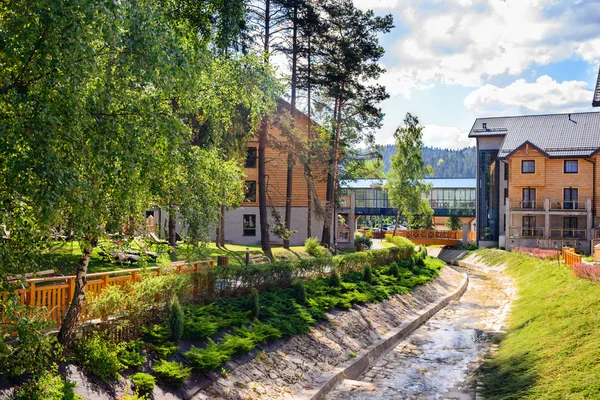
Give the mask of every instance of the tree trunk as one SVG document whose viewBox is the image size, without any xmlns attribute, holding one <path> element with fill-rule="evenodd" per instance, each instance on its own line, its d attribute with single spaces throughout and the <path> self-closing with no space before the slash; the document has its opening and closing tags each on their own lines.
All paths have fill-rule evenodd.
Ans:
<svg viewBox="0 0 600 400">
<path fill-rule="evenodd" d="M 96 238 L 91 238 L 85 243 L 85 247 L 83 249 L 83 254 L 78 263 L 75 281 L 75 286 L 72 299 L 65 317 L 62 323 L 58 336 L 58 342 L 66 348 L 70 345 L 75 328 L 80 316 L 85 298 L 85 289 L 87 282 L 87 271 L 89 263 L 94 246 L 96 243 Z"/>
<path fill-rule="evenodd" d="M 225 247 L 225 213 L 226 209 L 225 206 L 221 206 L 221 209 L 219 221 L 220 228 L 219 232 L 220 234 L 219 239 L 220 247 Z"/>
<path fill-rule="evenodd" d="M 311 123 L 311 47 L 310 34 L 307 39 L 308 40 L 307 67 L 307 112 L 308 116 L 307 129 L 307 151 L 305 169 L 305 175 L 307 183 L 307 239 L 312 237 L 312 183 L 311 160 L 311 146 L 312 142 Z"/>
<path fill-rule="evenodd" d="M 173 210 L 169 210 L 168 229 L 168 238 L 169 244 L 172 248 L 176 246 L 177 239 L 176 226 L 176 219 L 175 214 L 177 213 Z"/>
<path fill-rule="evenodd" d="M 297 35 L 298 25 L 297 16 L 298 6 L 295 2 L 293 11 L 292 22 L 293 26 L 292 31 L 292 55 L 291 78 L 291 91 L 290 112 L 292 120 L 291 123 L 291 135 L 294 135 L 295 121 L 296 97 L 297 75 L 297 59 L 298 55 L 297 42 Z M 293 182 L 293 175 L 294 157 L 292 149 L 288 148 L 287 172 L 286 199 L 285 220 L 286 230 L 291 230 L 292 200 L 293 192 L 292 188 Z M 289 239 L 283 239 L 283 246 L 285 249 L 289 249 L 290 245 Z M 288 147 L 290 146 L 290 138 L 288 138 Z"/>
<path fill-rule="evenodd" d="M 339 153 L 341 130 L 342 99 L 337 99 L 336 104 L 335 120 L 336 122 L 335 138 L 333 146 L 333 159 L 331 165 L 331 172 L 328 176 L 328 183 L 327 187 L 328 193 L 328 200 L 327 202 L 328 206 L 327 213 L 329 216 L 331 223 L 328 225 L 333 225 L 337 224 L 337 219 L 335 213 L 335 195 L 337 187 L 337 171 L 339 159 Z M 334 246 L 336 242 L 336 239 L 334 236 L 333 240 Z M 331 179 L 329 182 L 329 175 L 331 175 Z M 343 84 L 342 89 L 343 91 Z"/>
<path fill-rule="evenodd" d="M 322 234 L 321 244 L 328 247 L 331 243 L 331 229 L 332 221 L 331 216 L 333 208 L 332 205 L 332 195 L 331 197 L 333 182 L 334 154 L 335 140 L 335 135 L 330 138 L 330 147 L 331 145 L 329 165 L 327 176 L 326 196 L 325 219 Z M 337 121 L 338 101 L 336 97 L 334 107 L 333 121 Z"/>
</svg>

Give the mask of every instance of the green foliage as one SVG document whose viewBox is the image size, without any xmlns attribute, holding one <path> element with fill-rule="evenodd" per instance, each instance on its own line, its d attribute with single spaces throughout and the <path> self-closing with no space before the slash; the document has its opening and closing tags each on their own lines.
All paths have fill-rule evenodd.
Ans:
<svg viewBox="0 0 600 400">
<path fill-rule="evenodd" d="M 74 350 L 77 360 L 87 367 L 95 375 L 105 382 L 110 383 L 120 378 L 120 373 L 125 367 L 119 359 L 120 346 L 104 338 L 99 333 L 95 332 L 89 338 L 83 339 L 75 343 Z"/>
<path fill-rule="evenodd" d="M 462 230 L 462 222 L 459 217 L 455 215 L 451 215 L 447 220 L 446 223 L 446 227 L 451 230 Z"/>
<path fill-rule="evenodd" d="M 354 243 L 356 246 L 361 244 L 366 246 L 371 249 L 372 245 L 373 241 L 372 241 L 371 237 L 366 236 L 361 234 L 357 234 L 354 239 Z M 370 231 L 366 232 L 370 234 Z"/>
<path fill-rule="evenodd" d="M 373 282 L 373 274 L 371 266 L 368 265 L 364 267 L 363 274 L 363 281 L 369 283 L 367 284 L 372 284 Z"/>
<path fill-rule="evenodd" d="M 299 281 L 296 281 L 293 286 L 294 291 L 294 295 L 297 303 L 301 305 L 305 305 L 306 303 L 306 290 L 303 283 Z"/>
<path fill-rule="evenodd" d="M 143 342 L 138 340 L 133 340 L 135 341 L 125 342 L 120 345 L 118 351 L 118 359 L 124 366 L 129 367 L 137 367 L 142 365 L 146 361 L 146 357 L 140 354 L 143 348 L 144 344 Z"/>
<path fill-rule="evenodd" d="M 81 397 L 74 393 L 73 389 L 75 384 L 64 379 L 58 374 L 56 365 L 53 365 L 50 369 L 43 372 L 38 376 L 32 378 L 21 387 L 17 389 L 14 395 L 14 400 L 83 400 Z"/>
<path fill-rule="evenodd" d="M 388 272 L 389 275 L 394 277 L 397 278 L 399 277 L 399 269 L 397 263 L 395 263 L 391 265 Z"/>
<path fill-rule="evenodd" d="M 329 286 L 334 287 L 340 287 L 341 285 L 341 279 L 339 274 L 337 271 L 337 269 L 333 269 L 331 272 L 329 279 Z"/>
<path fill-rule="evenodd" d="M 202 371 L 210 371 L 220 366 L 227 361 L 228 361 L 233 353 L 232 349 L 226 349 L 218 344 L 209 339 L 206 348 L 201 349 L 193 346 L 191 348 L 185 355 L 194 369 Z"/>
<path fill-rule="evenodd" d="M 140 372 L 131 376 L 130 378 L 134 385 L 135 390 L 137 394 L 141 396 L 145 396 L 151 394 L 154 389 L 156 383 L 155 379 L 152 375 L 145 373 Z"/>
<path fill-rule="evenodd" d="M 254 318 L 258 318 L 260 313 L 260 300 L 258 292 L 254 287 L 250 293 L 248 297 L 248 308 L 251 312 L 251 314 Z"/>
<path fill-rule="evenodd" d="M 26 373 L 38 374 L 47 370 L 48 365 L 61 360 L 62 348 L 56 341 L 55 336 L 46 334 L 45 330 L 52 326 L 46 319 L 47 312 L 45 308 L 33 308 L 21 305 L 15 297 L 3 296 L 0 301 L 0 309 L 2 309 L 2 318 L 7 321 L 6 325 L 2 326 L 0 332 L 2 336 L 0 343 L 0 375 L 11 376 L 17 376 Z M 16 332 L 18 337 L 12 341 L 10 336 L 11 332 Z"/>
<path fill-rule="evenodd" d="M 175 362 L 169 362 L 164 360 L 160 360 L 153 368 L 154 373 L 159 377 L 159 379 L 172 386 L 177 388 L 181 386 L 186 378 L 190 375 L 192 368 L 184 367 L 181 363 Z"/>
<path fill-rule="evenodd" d="M 438 178 L 474 178 L 476 175 L 476 150 L 473 146 L 458 150 L 450 149 L 443 149 L 424 146 L 422 151 L 424 164 L 433 167 L 434 173 L 431 177 Z M 385 145 L 383 151 L 383 157 L 384 169 L 386 172 L 390 169 L 391 158 L 396 152 L 395 145 Z"/>
<path fill-rule="evenodd" d="M 158 324 L 147 326 L 141 326 L 140 329 L 143 335 L 144 341 L 150 343 L 154 344 L 158 344 L 166 342 L 171 336 L 171 332 L 168 327 Z"/>
<path fill-rule="evenodd" d="M 328 250 L 321 246 L 319 240 L 316 238 L 312 237 L 306 239 L 304 244 L 306 252 L 310 255 L 317 258 L 327 257 L 331 255 Z"/>
<path fill-rule="evenodd" d="M 166 341 L 168 342 L 157 344 L 149 344 L 150 349 L 154 352 L 158 359 L 166 359 L 174 355 L 180 348 L 175 343 Z"/>
<path fill-rule="evenodd" d="M 170 303 L 168 316 L 169 324 L 171 331 L 171 339 L 176 342 L 180 340 L 183 334 L 184 328 L 184 314 L 180 304 L 177 296 L 174 296 Z"/>
</svg>

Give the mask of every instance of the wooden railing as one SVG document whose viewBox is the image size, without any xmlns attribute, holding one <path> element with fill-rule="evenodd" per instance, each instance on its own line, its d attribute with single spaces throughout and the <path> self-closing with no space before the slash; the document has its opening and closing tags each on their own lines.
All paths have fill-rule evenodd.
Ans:
<svg viewBox="0 0 600 400">
<path fill-rule="evenodd" d="M 550 238 L 571 239 L 586 239 L 587 235 L 587 229 L 550 229 Z"/>
<path fill-rule="evenodd" d="M 539 201 L 535 200 L 512 200 L 511 199 L 510 204 L 511 209 L 516 210 L 544 210 L 544 202 L 543 200 Z"/>
<path fill-rule="evenodd" d="M 544 237 L 544 227 L 531 227 L 529 228 L 510 228 L 509 232 L 511 238 L 540 238 Z"/>
<path fill-rule="evenodd" d="M 48 311 L 48 319 L 59 326 L 65 315 L 72 300 L 75 288 L 75 282 L 76 276 L 64 276 L 29 279 L 23 284 L 24 288 L 14 291 L 22 304 L 38 308 L 45 307 Z M 141 280 L 143 276 L 155 276 L 164 273 L 175 273 L 188 274 L 196 272 L 202 269 L 214 267 L 214 260 L 206 260 L 191 262 L 174 262 L 165 267 L 150 267 L 143 269 L 131 269 L 87 274 L 87 283 L 85 289 L 87 299 L 96 296 L 109 286 L 116 286 L 125 287 Z M 95 317 L 82 312 L 81 320 L 87 320 Z M 196 288 L 194 288 L 194 294 L 196 294 Z"/>
<path fill-rule="evenodd" d="M 577 254 L 576 254 L 574 249 L 569 247 L 563 247 L 562 250 L 562 257 L 563 261 L 567 266 L 571 267 L 576 263 L 581 263 L 582 261 L 582 256 Z"/>
<path fill-rule="evenodd" d="M 457 231 L 451 230 L 396 230 L 396 236 L 400 236 L 405 237 L 410 240 L 423 240 L 427 239 L 432 240 L 462 240 L 462 231 L 456 230 Z"/>
</svg>

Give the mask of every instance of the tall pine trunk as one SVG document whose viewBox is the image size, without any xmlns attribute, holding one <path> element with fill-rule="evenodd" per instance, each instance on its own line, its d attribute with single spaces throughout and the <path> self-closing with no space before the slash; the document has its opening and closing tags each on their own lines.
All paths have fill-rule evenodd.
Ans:
<svg viewBox="0 0 600 400">
<path fill-rule="evenodd" d="M 168 226 L 168 238 L 169 244 L 172 248 L 176 246 L 177 239 L 176 226 L 176 211 L 173 209 L 169 211 Z"/>
<path fill-rule="evenodd" d="M 85 289 L 87 282 L 87 271 L 92 252 L 97 240 L 95 238 L 91 238 L 85 242 L 82 256 L 78 263 L 75 281 L 75 286 L 72 299 L 58 334 L 58 342 L 66 348 L 70 345 L 76 325 L 79 319 L 85 298 Z"/>
<path fill-rule="evenodd" d="M 292 22 L 293 26 L 292 31 L 292 55 L 291 78 L 291 99 L 290 104 L 291 126 L 291 135 L 294 135 L 295 121 L 296 99 L 297 73 L 297 59 L 298 55 L 297 40 L 298 22 L 297 18 L 298 6 L 295 2 L 293 10 Z M 288 147 L 287 174 L 286 197 L 285 220 L 286 230 L 291 231 L 292 202 L 293 190 L 293 177 L 294 157 L 292 149 L 289 147 L 291 143 L 290 138 L 288 138 Z M 289 249 L 290 245 L 289 239 L 283 239 L 283 246 L 285 249 Z"/>
</svg>

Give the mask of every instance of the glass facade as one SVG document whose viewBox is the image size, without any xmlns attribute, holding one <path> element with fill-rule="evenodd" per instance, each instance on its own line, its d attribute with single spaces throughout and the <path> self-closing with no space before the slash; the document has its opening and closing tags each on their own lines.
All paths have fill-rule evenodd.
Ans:
<svg viewBox="0 0 600 400">
<path fill-rule="evenodd" d="M 368 189 L 364 188 L 362 189 L 353 189 L 355 196 L 355 206 L 358 208 L 390 208 L 388 193 L 381 189 Z"/>
<path fill-rule="evenodd" d="M 443 188 L 433 188 L 428 194 L 423 196 L 424 199 L 428 199 L 432 208 L 436 215 L 473 215 L 476 205 L 476 188 L 451 188 L 447 189 Z"/>
<path fill-rule="evenodd" d="M 499 231 L 499 163 L 497 156 L 497 150 L 480 150 L 478 156 L 478 169 L 477 173 L 478 179 L 478 202 L 477 229 L 478 239 L 484 241 L 498 241 Z"/>
</svg>

